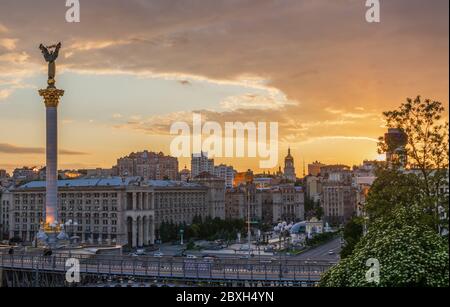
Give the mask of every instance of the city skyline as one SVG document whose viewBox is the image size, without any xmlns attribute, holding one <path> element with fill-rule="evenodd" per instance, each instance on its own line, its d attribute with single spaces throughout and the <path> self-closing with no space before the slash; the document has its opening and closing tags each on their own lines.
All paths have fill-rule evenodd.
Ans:
<svg viewBox="0 0 450 307">
<path fill-rule="evenodd" d="M 200 111 L 205 118 L 221 123 L 230 119 L 244 121 L 273 120 L 280 122 L 279 166 L 283 163 L 288 147 L 292 147 L 296 168 L 300 175 L 304 163 L 318 160 L 327 164 L 341 163 L 351 165 L 378 158 L 376 147 L 377 138 L 385 133 L 381 113 L 418 94 L 448 104 L 448 1 L 436 1 L 434 6 L 426 6 L 420 1 L 399 1 L 383 3 L 383 22 L 374 26 L 364 21 L 365 8 L 363 1 L 347 1 L 346 5 L 331 4 L 326 1 L 257 1 L 219 1 L 213 5 L 194 0 L 191 7 L 176 3 L 131 1 L 126 5 L 118 1 L 82 3 L 82 22 L 76 25 L 64 22 L 65 7 L 49 0 L 35 5 L 22 1 L 4 1 L 0 15 L 0 120 L 4 127 L 0 133 L 0 169 L 12 170 L 22 166 L 44 165 L 45 130 L 41 102 L 35 92 L 44 82 L 44 70 L 37 47 L 41 39 L 39 35 L 41 24 L 50 32 L 49 39 L 62 41 L 64 46 L 59 63 L 59 86 L 67 91 L 60 109 L 60 169 L 111 167 L 118 157 L 144 149 L 170 154 L 170 123 L 187 118 L 195 111 Z M 216 159 L 216 164 L 226 163 L 240 170 L 252 169 L 259 171 L 257 159 Z M 179 161 L 180 171 L 190 161 L 182 157 Z M 10 11 L 18 12 L 19 18 L 6 15 Z M 158 19 L 158 14 L 164 14 L 164 20 Z M 91 31 L 97 25 L 99 31 Z"/>
</svg>

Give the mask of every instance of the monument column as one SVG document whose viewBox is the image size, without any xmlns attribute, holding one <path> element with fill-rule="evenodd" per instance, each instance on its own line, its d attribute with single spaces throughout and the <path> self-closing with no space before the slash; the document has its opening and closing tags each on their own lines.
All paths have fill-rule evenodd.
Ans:
<svg viewBox="0 0 450 307">
<path fill-rule="evenodd" d="M 57 199 L 57 193 L 58 189 L 57 184 L 58 175 L 57 164 L 57 156 L 58 152 L 57 143 L 57 110 L 60 98 L 64 95 L 64 91 L 60 90 L 55 87 L 56 65 L 55 61 L 58 57 L 61 43 L 56 44 L 58 45 L 44 46 L 42 43 L 39 47 L 43 55 L 45 60 L 48 64 L 48 75 L 47 88 L 39 90 L 39 95 L 43 97 L 46 108 L 46 188 L 45 207 L 43 219 L 43 224 L 37 236 L 38 240 L 45 243 L 52 248 L 57 247 L 57 240 L 66 240 L 67 236 L 63 229 L 58 236 L 57 233 L 60 229 L 58 222 Z"/>
<path fill-rule="evenodd" d="M 53 224 L 58 221 L 57 202 L 57 181 L 58 177 L 57 162 L 57 152 L 58 154 L 57 139 L 58 135 L 57 130 L 57 110 L 59 103 L 59 99 L 64 95 L 64 91 L 54 88 L 48 88 L 43 90 L 39 90 L 39 95 L 43 97 L 46 108 L 46 198 L 45 223 L 49 226 L 57 226 Z"/>
</svg>

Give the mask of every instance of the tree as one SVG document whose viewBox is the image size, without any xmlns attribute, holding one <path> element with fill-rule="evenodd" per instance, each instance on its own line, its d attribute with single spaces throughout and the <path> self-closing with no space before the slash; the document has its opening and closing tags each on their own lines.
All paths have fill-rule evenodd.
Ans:
<svg viewBox="0 0 450 307">
<path fill-rule="evenodd" d="M 404 149 L 407 159 L 406 170 L 415 170 L 418 180 L 415 180 L 416 192 L 415 196 L 420 197 L 425 211 L 434 219 L 435 229 L 440 232 L 442 227 L 448 228 L 448 191 L 442 188 L 448 185 L 449 149 L 449 134 L 448 130 L 449 126 L 448 122 L 443 119 L 444 108 L 441 102 L 425 99 L 423 101 L 419 95 L 415 100 L 409 99 L 396 110 L 382 113 L 384 114 L 388 128 L 395 128 L 399 129 L 405 133 L 407 137 L 407 144 Z M 394 140 L 386 140 L 380 137 L 379 148 L 379 152 L 384 153 L 397 146 Z M 447 219 L 443 220 L 439 213 L 440 210 L 445 212 Z M 396 170 L 401 165 L 395 164 L 391 165 L 391 169 Z"/>
<path fill-rule="evenodd" d="M 345 245 L 340 254 L 342 259 L 346 258 L 351 255 L 356 245 L 362 237 L 363 233 L 363 220 L 358 217 L 353 217 L 345 226 L 343 232 L 343 236 L 345 241 Z"/>
<path fill-rule="evenodd" d="M 368 287 L 372 286 L 389 287 L 449 287 L 449 257 L 448 242 L 429 227 L 420 223 L 421 208 L 416 206 L 412 208 L 397 207 L 391 216 L 386 216 L 379 219 L 369 227 L 369 232 L 357 245 L 351 256 L 344 259 L 337 265 L 324 274 L 320 283 L 321 287 Z M 368 259 L 377 259 L 380 264 L 380 284 L 367 282 L 366 274 L 369 269 L 366 265 Z"/>
<path fill-rule="evenodd" d="M 367 202 L 365 209 L 368 215 L 370 223 L 384 216 L 389 216 L 396 207 L 408 208 L 412 206 L 418 206 L 423 207 L 423 204 L 427 202 L 427 198 L 420 187 L 422 183 L 420 178 L 413 174 L 407 174 L 395 169 L 379 169 L 377 172 L 377 178 L 372 185 L 367 198 Z M 424 213 L 420 217 L 421 221 L 431 227 L 435 227 L 435 223 L 432 215 Z"/>
</svg>

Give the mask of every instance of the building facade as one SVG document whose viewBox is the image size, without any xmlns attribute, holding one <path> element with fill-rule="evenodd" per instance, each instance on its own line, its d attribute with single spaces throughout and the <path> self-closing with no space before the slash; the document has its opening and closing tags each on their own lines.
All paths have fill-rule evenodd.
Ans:
<svg viewBox="0 0 450 307">
<path fill-rule="evenodd" d="M 134 247 L 151 245 L 154 241 L 154 201 L 153 196 L 146 183 L 142 182 L 137 178 L 130 178 L 124 179 L 116 177 L 109 179 L 90 179 L 62 180 L 58 181 L 58 188 L 57 203 L 60 223 L 65 227 L 66 232 L 72 237 L 77 237 L 82 243 L 91 244 L 110 244 L 127 245 Z M 44 218 L 45 198 L 45 182 L 38 181 L 28 183 L 11 190 L 12 198 L 9 215 L 9 238 L 17 238 L 25 242 L 30 242 L 34 240 Z"/>
<path fill-rule="evenodd" d="M 222 164 L 219 165 L 214 167 L 214 171 L 213 175 L 224 180 L 225 187 L 229 188 L 233 187 L 233 183 L 235 175 L 236 172 L 232 166 L 229 166 Z"/>
<path fill-rule="evenodd" d="M 159 182 L 151 182 L 155 197 L 155 226 L 157 232 L 163 222 L 177 224 L 190 224 L 197 215 L 203 219 L 209 216 L 209 211 L 208 188 L 204 186 L 194 183 L 161 181 Z"/>
<path fill-rule="evenodd" d="M 351 172 L 337 172 L 333 173 L 330 173 L 328 178 L 323 181 L 322 188 L 321 204 L 324 211 L 324 217 L 325 221 L 334 224 L 343 224 L 350 220 L 357 212 L 357 195 L 358 191 L 354 184 L 353 184 Z"/>
<path fill-rule="evenodd" d="M 170 156 L 165 156 L 162 152 L 158 153 L 143 151 L 144 152 L 133 153 L 117 160 L 117 165 L 113 168 L 118 176 L 131 177 L 138 176 L 148 180 L 178 180 L 179 178 L 178 169 L 179 171 L 178 159 Z"/>
<path fill-rule="evenodd" d="M 1 189 L 0 187 L 0 240 L 5 240 L 9 238 L 9 215 L 10 209 L 12 202 L 12 194 L 6 189 Z"/>
<path fill-rule="evenodd" d="M 199 175 L 193 179 L 193 182 L 208 188 L 208 193 L 207 197 L 208 205 L 208 215 L 213 218 L 225 219 L 225 180 L 216 176 L 212 175 L 208 172 L 204 172 Z"/>
<path fill-rule="evenodd" d="M 326 166 L 327 165 L 320 163 L 322 162 L 316 161 L 308 165 L 308 175 L 315 176 L 317 177 L 318 176 L 321 174 L 321 168 Z"/>
<path fill-rule="evenodd" d="M 209 159 L 207 153 L 202 152 L 199 154 L 192 154 L 191 159 L 191 178 L 195 178 L 196 177 L 200 174 L 204 172 L 207 172 L 211 174 L 214 174 L 214 159 Z"/>
<path fill-rule="evenodd" d="M 225 197 L 225 212 L 226 218 L 235 219 L 243 219 L 247 220 L 250 211 L 250 217 L 252 221 L 262 222 L 266 224 L 273 224 L 281 221 L 294 222 L 299 221 L 304 219 L 304 194 L 302 189 L 289 184 L 274 186 L 266 188 L 258 188 L 253 184 L 247 186 L 241 185 L 231 189 L 227 189 Z"/>
</svg>

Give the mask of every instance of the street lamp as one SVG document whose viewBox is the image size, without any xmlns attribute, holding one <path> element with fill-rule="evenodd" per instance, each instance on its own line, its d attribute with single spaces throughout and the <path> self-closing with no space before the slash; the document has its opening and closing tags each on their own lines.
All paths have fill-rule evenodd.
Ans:
<svg viewBox="0 0 450 307">
<path fill-rule="evenodd" d="M 180 234 L 181 240 L 180 241 L 180 245 L 184 245 L 183 237 L 184 233 L 184 229 L 180 229 Z"/>
</svg>

